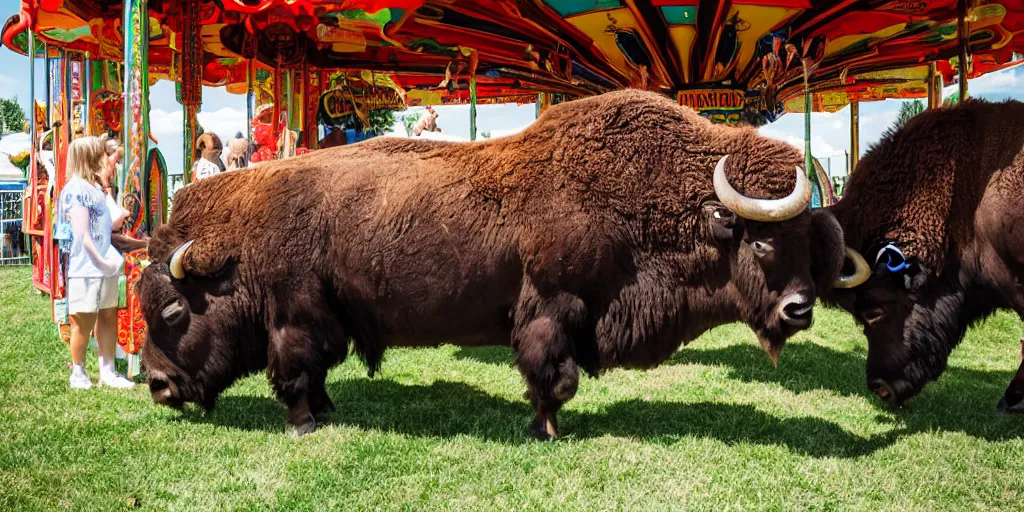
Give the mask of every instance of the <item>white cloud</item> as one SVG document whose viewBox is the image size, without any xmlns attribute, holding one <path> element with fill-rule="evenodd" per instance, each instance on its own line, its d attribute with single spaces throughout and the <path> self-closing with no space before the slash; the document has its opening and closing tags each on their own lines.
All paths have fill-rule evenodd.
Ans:
<svg viewBox="0 0 1024 512">
<path fill-rule="evenodd" d="M 993 95 L 1017 93 L 1019 94 L 1024 87 L 1024 78 L 1020 77 L 1016 70 L 1011 70 L 1006 72 L 994 73 L 969 81 L 968 88 L 969 94 L 980 95 Z"/>
<path fill-rule="evenodd" d="M 842 153 L 845 150 L 838 150 L 820 135 L 815 135 L 812 128 L 811 147 L 812 154 L 816 157 L 827 157 Z M 803 138 L 792 133 L 778 131 L 763 128 L 759 131 L 764 136 L 785 142 L 795 147 L 803 154 L 805 142 Z"/>
<path fill-rule="evenodd" d="M 183 114 L 181 110 L 170 112 L 159 109 L 150 109 L 150 130 L 158 140 L 162 140 L 161 135 L 177 134 L 179 138 L 183 127 Z"/>
<path fill-rule="evenodd" d="M 246 131 L 246 126 L 247 116 L 246 112 L 229 107 L 223 107 L 213 112 L 201 112 L 197 114 L 198 121 L 206 131 L 215 133 L 223 140 L 227 140 L 234 137 L 239 131 L 244 135 Z"/>
</svg>

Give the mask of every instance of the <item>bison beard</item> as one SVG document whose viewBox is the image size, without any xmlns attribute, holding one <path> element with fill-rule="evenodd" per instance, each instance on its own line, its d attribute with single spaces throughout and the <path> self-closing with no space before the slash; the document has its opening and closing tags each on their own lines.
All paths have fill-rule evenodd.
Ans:
<svg viewBox="0 0 1024 512">
<path fill-rule="evenodd" d="M 1024 229 L 1024 201 L 1019 194 L 1024 186 L 1024 104 L 1014 101 L 995 103 L 972 100 L 958 106 L 925 112 L 909 121 L 901 130 L 889 133 L 864 156 L 848 184 L 844 198 L 830 209 L 843 227 L 846 244 L 863 255 L 875 268 L 869 280 L 857 288 L 837 288 L 822 298 L 851 312 L 863 326 L 868 340 L 867 382 L 870 389 L 895 406 L 920 393 L 926 384 L 942 375 L 951 352 L 961 341 L 968 327 L 992 314 L 997 308 L 1012 308 L 1024 319 L 1024 295 L 1019 284 L 1024 275 L 1024 241 L 1019 235 Z M 1024 413 L 1024 365 L 998 405 L 1001 410 Z M 906 267 L 887 265 L 892 259 L 906 260 Z M 891 242 L 901 254 L 883 247 Z"/>
<path fill-rule="evenodd" d="M 316 428 L 315 416 L 334 410 L 324 384 L 328 370 L 354 350 L 374 374 L 388 346 L 511 344 L 536 414 L 529 430 L 538 438 L 555 437 L 559 407 L 575 395 L 580 370 L 593 376 L 615 367 L 652 367 L 664 361 L 681 345 L 714 326 L 742 319 L 755 330 L 773 360 L 789 335 L 808 326 L 817 290 L 833 285 L 843 257 L 842 234 L 832 216 L 808 212 L 809 189 L 798 165 L 803 159 L 795 147 L 758 136 L 755 130 L 720 127 L 654 93 L 623 91 L 553 106 L 528 130 L 511 137 L 465 144 L 399 139 L 378 139 L 264 165 L 251 171 L 220 174 L 178 191 L 169 224 L 158 228 L 149 245 L 154 264 L 143 272 L 138 289 L 150 337 L 141 352 L 154 401 L 175 407 L 191 401 L 212 409 L 219 393 L 243 375 L 266 369 L 277 396 L 288 406 L 288 424 L 302 434 Z"/>
</svg>

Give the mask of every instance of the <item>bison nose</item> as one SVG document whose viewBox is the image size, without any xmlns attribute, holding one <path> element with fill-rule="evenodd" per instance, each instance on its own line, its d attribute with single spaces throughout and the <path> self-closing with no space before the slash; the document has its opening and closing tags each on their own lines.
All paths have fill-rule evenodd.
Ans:
<svg viewBox="0 0 1024 512">
<path fill-rule="evenodd" d="M 781 313 L 782 319 L 788 324 L 798 327 L 805 327 L 809 325 L 812 319 L 814 302 L 811 298 L 803 294 L 795 294 L 787 297 L 782 301 Z"/>
<path fill-rule="evenodd" d="M 868 385 L 870 390 L 876 394 L 883 400 L 887 401 L 891 399 L 893 396 L 892 390 L 888 383 L 882 379 L 875 379 L 870 381 Z"/>
<path fill-rule="evenodd" d="M 869 387 L 879 398 L 888 403 L 889 407 L 896 408 L 901 407 L 906 398 L 913 394 L 912 387 L 908 381 L 898 379 L 891 382 L 883 379 L 873 379 L 868 384 Z"/>
<path fill-rule="evenodd" d="M 181 408 L 182 404 L 177 392 L 177 387 L 172 383 L 166 380 L 160 379 L 154 379 L 149 383 L 152 399 L 156 403 L 174 408 Z"/>
</svg>

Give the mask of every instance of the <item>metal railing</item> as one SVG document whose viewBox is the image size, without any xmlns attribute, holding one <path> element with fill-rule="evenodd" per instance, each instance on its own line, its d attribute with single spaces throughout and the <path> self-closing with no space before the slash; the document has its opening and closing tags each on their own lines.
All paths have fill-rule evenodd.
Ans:
<svg viewBox="0 0 1024 512">
<path fill-rule="evenodd" d="M 27 237 L 22 230 L 22 210 L 24 202 L 24 191 L 0 191 L 0 266 L 31 265 L 30 245 Z"/>
</svg>

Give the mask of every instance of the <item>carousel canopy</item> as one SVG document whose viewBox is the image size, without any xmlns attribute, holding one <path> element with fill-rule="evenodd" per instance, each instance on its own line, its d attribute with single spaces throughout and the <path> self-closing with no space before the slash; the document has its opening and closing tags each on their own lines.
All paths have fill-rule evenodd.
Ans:
<svg viewBox="0 0 1024 512">
<path fill-rule="evenodd" d="M 925 96 L 931 62 L 949 85 L 958 72 L 961 41 L 958 19 L 964 18 L 969 78 L 1012 65 L 1024 50 L 1024 0 L 842 1 L 775 0 L 698 1 L 680 0 L 149 0 L 151 76 L 175 79 L 180 65 L 177 57 L 189 38 L 183 32 L 187 14 L 198 22 L 206 85 L 232 85 L 236 93 L 244 89 L 248 57 L 267 67 L 311 67 L 334 70 L 365 70 L 391 74 L 395 83 L 407 90 L 448 90 L 444 95 L 467 96 L 465 79 L 473 70 L 484 97 L 525 99 L 523 95 L 546 92 L 587 95 L 625 86 L 663 91 L 689 105 L 730 113 L 753 109 L 770 119 L 801 102 L 806 66 L 816 110 L 835 110 L 850 101 Z M 122 46 L 122 3 L 105 0 L 23 0 L 21 12 L 10 19 L 3 30 L 3 43 L 26 54 L 26 32 L 31 26 L 42 43 L 90 53 L 93 58 L 119 60 Z"/>
</svg>

